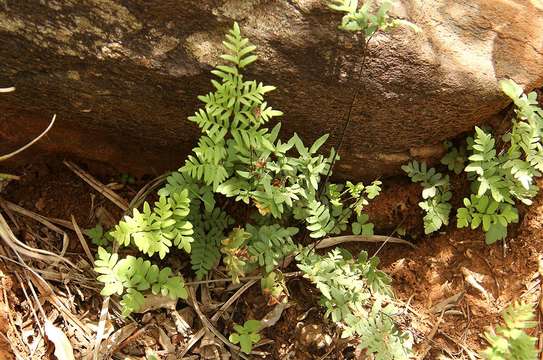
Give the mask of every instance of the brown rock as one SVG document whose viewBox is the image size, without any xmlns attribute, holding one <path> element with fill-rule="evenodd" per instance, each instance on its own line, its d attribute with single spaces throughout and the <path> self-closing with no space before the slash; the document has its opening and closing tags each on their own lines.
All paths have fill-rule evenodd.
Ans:
<svg viewBox="0 0 543 360">
<path fill-rule="evenodd" d="M 357 75 L 362 53 L 361 40 L 336 28 L 341 15 L 328 10 L 317 0 L 275 1 L 240 0 L 204 1 L 53 0 L 45 2 L 6 1 L 0 14 L 0 87 L 16 86 L 15 92 L 0 95 L 0 154 L 26 142 L 44 128 L 54 112 L 58 114 L 56 127 L 27 156 L 31 157 L 44 150 L 104 161 L 130 172 L 157 172 L 178 167 L 198 137 L 198 130 L 184 119 L 198 107 L 196 96 L 210 90 L 209 69 L 218 62 L 222 36 L 236 19 L 244 32 L 258 47 L 259 60 L 248 75 L 279 87 L 268 101 L 285 113 L 283 130 L 286 137 L 296 130 L 308 143 L 327 131 L 333 133 L 328 143 L 337 145 L 354 90 L 360 89 L 341 151 L 344 167 L 338 169 L 340 175 L 362 177 L 392 174 L 398 170 L 399 160 L 412 149 L 434 145 L 470 129 L 503 109 L 508 103 L 497 87 L 498 79 L 510 77 L 530 89 L 543 85 L 543 9 L 532 0 L 400 1 L 394 10 L 395 14 L 415 22 L 423 30 L 419 35 L 403 28 L 374 37 L 360 81 Z"/>
</svg>

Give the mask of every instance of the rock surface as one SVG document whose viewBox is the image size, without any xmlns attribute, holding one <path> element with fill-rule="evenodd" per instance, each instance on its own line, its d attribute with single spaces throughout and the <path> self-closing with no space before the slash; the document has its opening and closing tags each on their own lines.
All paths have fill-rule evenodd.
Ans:
<svg viewBox="0 0 543 360">
<path fill-rule="evenodd" d="M 208 92 L 211 66 L 217 63 L 223 35 L 235 19 L 240 23 L 243 34 L 258 46 L 259 60 L 247 75 L 278 87 L 268 101 L 285 113 L 283 130 L 286 137 L 296 130 L 308 143 L 327 131 L 331 133 L 330 144 L 337 145 L 355 89 L 360 88 L 341 150 L 342 161 L 336 170 L 341 175 L 367 178 L 395 173 L 410 157 L 433 157 L 441 151 L 441 141 L 455 136 L 492 117 L 507 106 L 507 100 L 499 92 L 496 81 L 510 76 L 529 90 L 543 85 L 543 9 L 536 1 L 518 0 L 400 1 L 395 5 L 394 14 L 416 23 L 422 30 L 418 35 L 405 28 L 373 37 L 361 76 L 357 75 L 362 64 L 361 40 L 337 29 L 341 15 L 330 11 L 319 0 L 212 0 L 192 1 L 154 0 L 51 0 L 42 2 L 6 1 L 0 4 L 0 86 L 16 86 L 16 92 L 0 95 L 0 151 L 4 152 L 26 141 L 45 127 L 53 113 L 58 113 L 56 126 L 33 152 L 52 151 L 105 161 L 135 173 L 161 171 L 178 167 L 198 136 L 198 130 L 185 119 L 199 106 L 195 96 Z"/>
</svg>

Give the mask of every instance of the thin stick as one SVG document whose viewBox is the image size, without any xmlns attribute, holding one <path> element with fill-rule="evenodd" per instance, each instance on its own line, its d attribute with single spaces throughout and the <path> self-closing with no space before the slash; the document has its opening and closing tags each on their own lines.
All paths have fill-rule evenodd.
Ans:
<svg viewBox="0 0 543 360">
<path fill-rule="evenodd" d="M 74 227 L 76 234 L 79 239 L 84 250 L 90 262 L 89 264 L 91 265 L 94 263 L 94 259 L 87 243 L 82 233 L 80 228 L 77 223 L 72 213 L 71 217 L 72 223 Z"/>
<path fill-rule="evenodd" d="M 99 322 L 93 347 L 94 347 L 92 359 L 97 360 L 99 359 L 99 354 L 101 346 L 101 343 L 105 329 L 105 325 L 109 311 L 109 305 L 110 297 L 108 296 L 104 298 L 101 309 Z"/>
<path fill-rule="evenodd" d="M 364 236 L 362 235 L 345 235 L 347 236 L 342 236 L 327 238 L 318 241 L 314 248 L 320 249 L 337 245 L 342 243 L 349 242 L 368 242 L 373 243 L 382 242 L 386 242 L 409 245 L 412 248 L 416 249 L 416 246 L 406 240 L 389 236 L 379 235 Z"/>
<path fill-rule="evenodd" d="M 234 281 L 230 278 L 219 278 L 221 279 L 216 279 L 197 281 L 191 282 L 187 282 L 184 284 L 188 286 L 193 285 L 199 285 L 213 283 L 227 282 L 231 282 Z M 256 280 L 260 280 L 263 276 L 261 275 L 260 276 L 256 276 L 242 277 L 238 279 L 241 281 Z M 299 271 L 298 272 L 294 272 L 286 273 L 283 274 L 284 277 L 293 277 L 302 276 L 303 272 Z"/>
<path fill-rule="evenodd" d="M 126 211 L 129 207 L 129 203 L 123 198 L 117 194 L 95 178 L 73 163 L 66 160 L 62 162 L 73 172 L 97 191 L 101 194 L 107 198 L 124 211 Z"/>
<path fill-rule="evenodd" d="M 0 202 L 5 203 L 7 208 L 20 214 L 31 218 L 39 222 L 44 225 L 48 228 L 57 233 L 63 236 L 63 246 L 61 252 L 59 256 L 64 258 L 64 256 L 68 248 L 69 244 L 69 238 L 66 232 L 61 229 L 50 222 L 48 219 L 41 215 L 31 211 L 23 208 L 15 204 L 1 198 L 0 197 Z"/>
<path fill-rule="evenodd" d="M 20 176 L 4 173 L 0 173 L 0 180 L 16 180 L 16 181 L 20 180 Z"/>
<path fill-rule="evenodd" d="M 242 294 L 249 288 L 257 282 L 257 280 L 252 280 L 240 288 L 231 296 L 229 300 L 224 303 L 220 308 L 211 318 L 211 322 L 216 322 L 220 317 Z M 201 328 L 196 334 L 194 334 L 191 338 L 181 353 L 179 357 L 182 358 L 205 334 L 205 328 Z"/>
<path fill-rule="evenodd" d="M 255 279 L 247 283 L 242 287 L 231 297 L 230 297 L 212 317 L 211 320 L 212 322 L 216 322 L 229 307 L 248 289 L 252 286 L 258 281 Z"/>
<path fill-rule="evenodd" d="M 27 245 L 18 240 L 16 236 L 14 235 L 2 214 L 0 212 L 0 236 L 9 247 L 16 252 L 19 252 L 27 257 L 28 257 L 44 261 L 50 263 L 57 263 L 59 260 L 64 262 L 79 270 L 76 265 L 66 258 L 45 250 L 34 248 Z"/>
<path fill-rule="evenodd" d="M 168 173 L 159 176 L 154 179 L 143 186 L 133 198 L 130 202 L 129 209 L 136 208 L 140 206 L 150 192 L 157 188 L 157 187 L 163 183 L 170 174 Z"/>
<path fill-rule="evenodd" d="M 13 86 L 10 87 L 0 88 L 0 93 L 9 93 L 15 91 L 16 88 Z"/>
<path fill-rule="evenodd" d="M 203 313 L 200 308 L 197 299 L 196 299 L 194 287 L 189 287 L 189 292 L 193 307 L 204 326 L 209 330 L 220 340 L 226 345 L 235 351 L 239 352 L 240 357 L 247 359 L 247 358 L 241 351 L 240 347 L 233 344 L 220 333 L 207 318 Z M 267 353 L 258 351 L 251 351 L 251 354 L 263 356 L 267 355 Z"/>
<path fill-rule="evenodd" d="M 42 335 L 43 337 L 45 333 L 37 315 L 37 313 L 33 305 L 33 301 L 29 296 L 26 290 L 26 288 L 21 278 L 18 273 L 16 273 L 16 277 L 17 277 L 24 294 L 24 295 L 28 302 L 31 309 L 31 312 Z"/>
<path fill-rule="evenodd" d="M 0 331 L 0 335 L 10 346 L 10 348 L 14 354 L 17 360 L 25 360 L 25 358 L 23 358 L 17 348 L 9 338 L 1 332 Z"/>
<path fill-rule="evenodd" d="M 48 127 L 37 137 L 36 138 L 17 150 L 14 151 L 8 154 L 1 156 L 0 157 L 0 162 L 8 159 L 16 155 L 25 150 L 41 139 L 41 138 L 47 134 L 52 127 L 55 122 L 56 118 L 56 114 L 54 115 L 53 115 L 52 119 Z"/>
</svg>

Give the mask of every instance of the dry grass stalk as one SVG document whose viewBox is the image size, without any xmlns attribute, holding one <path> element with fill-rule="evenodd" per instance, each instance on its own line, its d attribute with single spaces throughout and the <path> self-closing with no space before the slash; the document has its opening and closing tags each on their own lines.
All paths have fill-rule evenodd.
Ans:
<svg viewBox="0 0 543 360">
<path fill-rule="evenodd" d="M 126 211 L 129 207 L 129 203 L 123 198 L 110 189 L 87 172 L 82 169 L 75 164 L 69 161 L 62 162 L 73 172 L 97 191 L 101 194 L 107 198 L 124 211 Z"/>
</svg>

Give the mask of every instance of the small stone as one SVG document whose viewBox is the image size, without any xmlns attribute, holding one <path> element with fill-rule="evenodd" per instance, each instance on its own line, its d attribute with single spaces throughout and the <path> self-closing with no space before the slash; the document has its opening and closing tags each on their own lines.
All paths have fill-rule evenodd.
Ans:
<svg viewBox="0 0 543 360">
<path fill-rule="evenodd" d="M 305 347 L 313 347 L 320 350 L 328 346 L 332 343 L 332 339 L 329 335 L 324 333 L 321 325 L 313 324 L 309 324 L 301 328 L 299 338 L 300 343 Z"/>
</svg>

